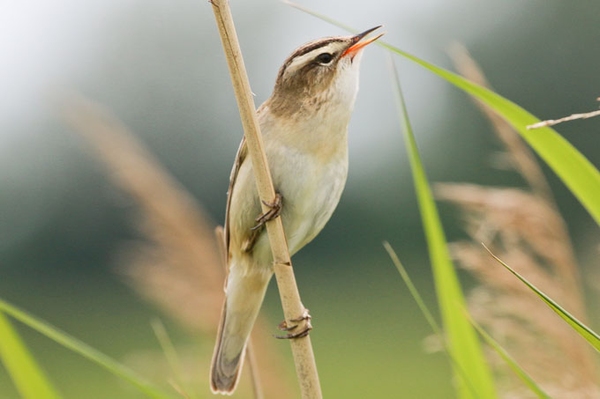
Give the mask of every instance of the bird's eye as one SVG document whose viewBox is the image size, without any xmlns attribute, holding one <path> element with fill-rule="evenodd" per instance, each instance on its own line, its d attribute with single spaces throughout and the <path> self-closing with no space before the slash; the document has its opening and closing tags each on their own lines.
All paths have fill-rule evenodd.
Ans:
<svg viewBox="0 0 600 399">
<path fill-rule="evenodd" d="M 330 63 L 333 59 L 333 55 L 329 53 L 321 53 L 316 57 L 316 61 L 321 64 L 324 65 L 326 65 Z"/>
</svg>

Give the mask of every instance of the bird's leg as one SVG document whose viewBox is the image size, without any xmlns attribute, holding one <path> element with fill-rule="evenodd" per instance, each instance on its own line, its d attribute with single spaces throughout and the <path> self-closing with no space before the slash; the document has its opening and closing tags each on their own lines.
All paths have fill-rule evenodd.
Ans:
<svg viewBox="0 0 600 399">
<path fill-rule="evenodd" d="M 283 197 L 280 193 L 276 193 L 275 199 L 271 202 L 263 201 L 261 202 L 269 208 L 266 212 L 259 215 L 255 220 L 256 224 L 251 230 L 256 230 L 262 227 L 269 221 L 273 220 L 281 214 L 282 206 L 282 201 Z"/>
<path fill-rule="evenodd" d="M 280 330 L 288 332 L 286 335 L 280 336 L 275 336 L 275 338 L 280 339 L 291 339 L 300 338 L 308 336 L 312 328 L 311 321 L 311 317 L 308 309 L 304 309 L 302 315 L 297 318 L 289 320 L 294 323 L 299 323 L 304 322 L 302 328 L 297 331 L 294 331 L 300 327 L 301 327 L 301 324 L 297 324 L 289 325 L 285 320 L 281 322 L 278 326 Z"/>
</svg>

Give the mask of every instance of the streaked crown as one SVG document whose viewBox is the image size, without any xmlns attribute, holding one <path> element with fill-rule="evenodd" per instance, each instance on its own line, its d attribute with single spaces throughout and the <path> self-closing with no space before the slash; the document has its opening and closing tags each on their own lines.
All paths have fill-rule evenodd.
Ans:
<svg viewBox="0 0 600 399">
<path fill-rule="evenodd" d="M 379 38 L 382 34 L 363 40 L 368 34 L 379 28 L 379 26 L 353 36 L 329 37 L 309 42 L 298 48 L 287 58 L 279 71 L 272 96 L 269 100 L 271 111 L 277 113 L 311 111 L 319 108 L 326 102 L 337 102 L 346 103 L 351 109 L 358 87 L 358 71 L 362 49 L 368 44 Z"/>
</svg>

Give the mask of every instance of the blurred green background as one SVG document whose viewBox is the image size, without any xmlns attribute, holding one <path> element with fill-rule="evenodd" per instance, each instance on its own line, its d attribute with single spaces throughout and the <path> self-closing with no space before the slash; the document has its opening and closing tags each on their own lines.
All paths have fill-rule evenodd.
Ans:
<svg viewBox="0 0 600 399">
<path fill-rule="evenodd" d="M 137 206 L 108 179 L 104 166 L 91 155 L 86 142 L 64 125 L 57 113 L 64 90 L 76 90 L 106 105 L 138 135 L 169 171 L 202 204 L 215 222 L 221 224 L 230 169 L 242 132 L 209 2 L 145 0 L 82 2 L 71 0 L 48 2 L 32 0 L 0 6 L 0 57 L 2 80 L 0 95 L 0 296 L 46 320 L 104 352 L 126 362 L 137 354 L 160 350 L 148 321 L 160 312 L 139 298 L 116 272 L 115 254 L 130 240 L 139 237 L 132 220 Z M 347 187 L 335 215 L 320 236 L 293 259 L 301 292 L 316 327 L 312 335 L 325 396 L 335 398 L 396 397 L 453 398 L 450 369 L 443 354 L 425 354 L 423 340 L 431 333 L 380 243 L 390 240 L 430 305 L 435 308 L 432 280 L 384 52 L 374 45 L 366 50 L 361 67 L 361 87 L 350 129 L 350 172 Z M 451 68 L 447 51 L 453 42 L 463 43 L 481 65 L 496 90 L 544 120 L 597 109 L 600 29 L 600 4 L 596 1 L 522 0 L 488 1 L 380 1 L 302 1 L 303 5 L 363 30 L 384 23 L 387 41 L 438 65 Z M 464 94 L 410 63 L 398 59 L 409 110 L 431 181 L 463 181 L 489 185 L 524 185 L 514 173 L 493 169 L 490 159 L 500 148 L 487 122 Z M 295 47 L 311 39 L 346 33 L 280 2 L 263 0 L 231 3 L 257 106 L 269 96 L 279 65 Z M 18 329 L 66 398 L 130 398 L 139 396 L 113 376 L 19 324 Z M 552 174 L 548 174 L 559 206 L 565 216 L 585 278 L 590 315 L 597 320 L 598 258 L 598 228 L 577 201 Z M 596 165 L 600 163 L 599 118 L 561 125 L 557 129 Z M 187 333 L 162 314 L 177 344 L 210 353 L 213 341 Z M 450 240 L 464 237 L 454 208 L 441 204 L 442 217 Z M 264 310 L 274 326 L 282 317 L 276 291 L 272 286 Z M 18 397 L 4 369 L 0 366 L 0 398 Z M 467 288 L 474 282 L 461 272 Z M 287 343 L 277 342 L 286 354 Z"/>
</svg>

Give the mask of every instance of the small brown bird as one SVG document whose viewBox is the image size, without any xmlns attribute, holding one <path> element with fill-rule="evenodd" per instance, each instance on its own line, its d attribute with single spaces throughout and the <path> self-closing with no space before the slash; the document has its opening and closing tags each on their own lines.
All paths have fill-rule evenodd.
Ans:
<svg viewBox="0 0 600 399">
<path fill-rule="evenodd" d="M 272 95 L 257 111 L 267 157 L 274 185 L 278 194 L 281 216 L 291 255 L 309 242 L 321 231 L 337 206 L 347 178 L 348 162 L 347 130 L 358 89 L 359 66 L 362 49 L 382 35 L 366 38 L 376 27 L 354 36 L 330 37 L 310 42 L 298 48 L 288 57 L 279 71 Z M 228 274 L 226 285 L 226 295 L 219 332 L 212 363 L 210 380 L 213 393 L 230 394 L 235 390 L 241 370 L 248 338 L 260 309 L 269 282 L 273 274 L 271 249 L 263 226 L 265 218 L 256 218 L 262 211 L 245 142 L 242 140 L 230 177 L 225 224 L 225 242 L 227 250 Z"/>
</svg>

